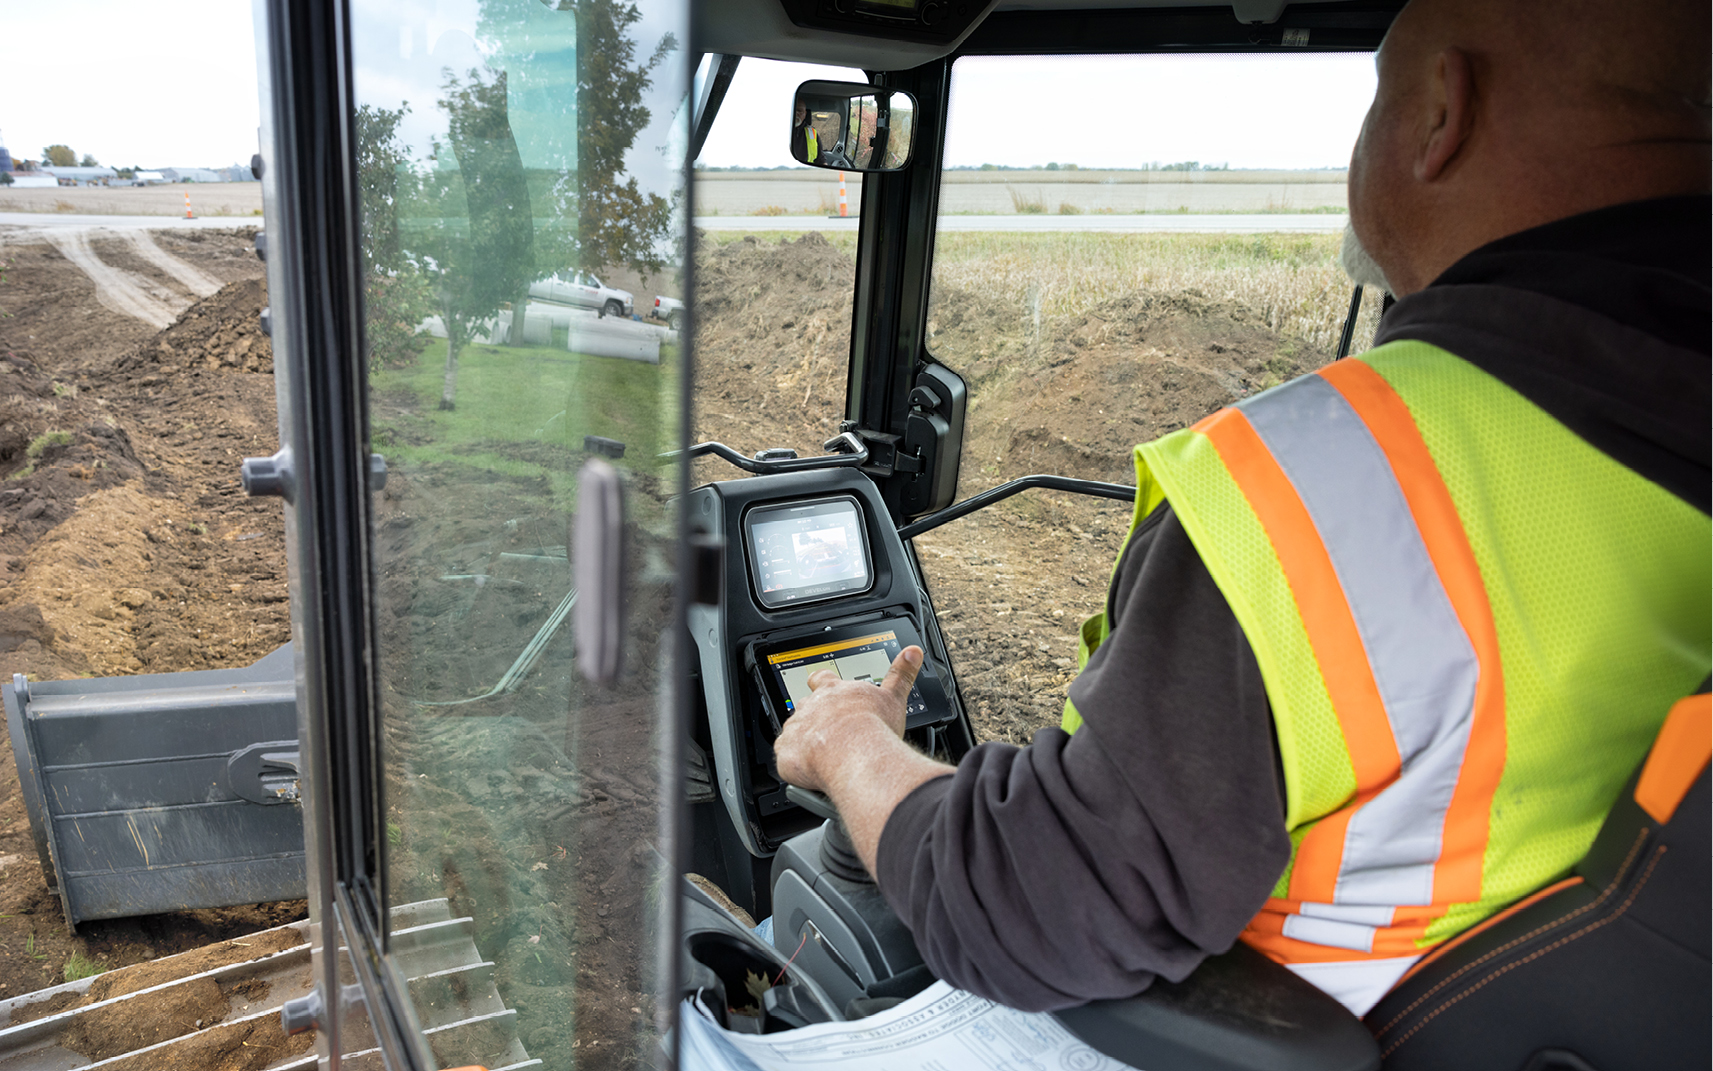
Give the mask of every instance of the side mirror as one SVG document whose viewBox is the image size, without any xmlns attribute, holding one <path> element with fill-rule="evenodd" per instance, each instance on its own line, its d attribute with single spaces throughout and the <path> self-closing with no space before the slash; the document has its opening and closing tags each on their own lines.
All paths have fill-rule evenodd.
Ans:
<svg viewBox="0 0 1713 1071">
<path fill-rule="evenodd" d="M 791 156 L 800 163 L 819 168 L 861 172 L 902 171 L 912 159 L 915 99 L 909 92 L 866 84 L 823 81 L 803 82 L 795 96 L 790 139 Z"/>
</svg>

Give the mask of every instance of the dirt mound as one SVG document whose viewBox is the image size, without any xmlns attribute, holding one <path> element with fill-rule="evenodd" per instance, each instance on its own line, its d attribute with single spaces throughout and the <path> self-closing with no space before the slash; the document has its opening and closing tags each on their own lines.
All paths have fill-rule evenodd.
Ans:
<svg viewBox="0 0 1713 1071">
<path fill-rule="evenodd" d="M 1225 405 L 1323 364 L 1330 357 L 1279 337 L 1256 310 L 1191 291 L 1137 293 L 1106 301 L 1069 323 L 1035 326 L 969 292 L 941 287 L 935 301 L 937 335 L 930 344 L 937 357 L 966 376 L 972 399 L 1007 413 L 1006 420 L 970 419 L 966 456 L 997 460 L 997 467 L 965 468 L 961 494 L 1030 472 L 1054 472 L 1127 483 L 1133 482 L 1132 447 L 1186 426 Z"/>
<path fill-rule="evenodd" d="M 803 454 L 820 454 L 822 441 L 836 433 L 844 399 L 850 339 L 854 261 L 812 231 L 796 239 L 774 243 L 751 236 L 718 247 L 702 240 L 697 263 L 698 306 L 696 388 L 697 428 L 720 429 L 718 437 L 743 453 L 752 453 L 766 447 L 791 446 Z M 727 478 L 723 472 L 697 470 L 702 478 Z"/>
<path fill-rule="evenodd" d="M 0 678 L 21 671 L 36 680 L 249 665 L 289 637 L 282 512 L 277 501 L 246 499 L 236 479 L 240 458 L 277 450 L 273 379 L 270 350 L 254 328 L 265 296 L 248 234 L 210 231 L 157 235 L 158 247 L 197 269 L 187 277 L 234 283 L 199 303 L 181 280 L 157 269 L 121 238 L 93 240 L 90 248 L 163 291 L 178 294 L 188 310 L 162 333 L 102 306 L 88 277 L 48 244 L 6 244 L 0 278 L 0 499 Z M 302 918 L 304 902 L 238 907 L 85 923 L 73 937 L 43 880 L 12 761 L 0 758 L 0 998 L 56 984 L 73 953 L 110 968 L 137 963 Z M 250 1054 L 239 1037 L 232 1049 Z M 227 1066 L 215 1061 L 180 1066 Z"/>
<path fill-rule="evenodd" d="M 259 313 L 265 302 L 263 280 L 247 279 L 227 284 L 221 290 L 187 309 L 178 320 L 116 364 L 116 370 L 127 371 L 150 365 L 186 365 L 198 363 L 207 368 L 271 374 L 273 369 L 271 342 L 261 328 Z"/>
<path fill-rule="evenodd" d="M 78 498 L 141 477 L 143 470 L 125 430 L 114 423 L 99 419 L 70 430 L 54 427 L 27 438 L 0 429 L 0 466 L 9 460 L 22 463 L 0 491 L 0 514 L 6 521 L 0 534 L 0 555 L 18 555 L 73 513 Z M 8 450 L 14 443 L 21 443 L 21 448 Z"/>
</svg>

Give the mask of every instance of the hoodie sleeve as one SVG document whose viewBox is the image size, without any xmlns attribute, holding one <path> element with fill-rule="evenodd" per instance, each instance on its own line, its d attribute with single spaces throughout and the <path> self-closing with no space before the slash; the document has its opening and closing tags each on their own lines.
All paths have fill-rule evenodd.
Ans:
<svg viewBox="0 0 1713 1071">
<path fill-rule="evenodd" d="M 1263 903 L 1290 857 L 1270 712 L 1256 662 L 1241 629 L 1173 513 L 1164 505 L 1131 537 L 1108 597 L 1112 632 L 1070 688 L 1085 725 L 1072 737 L 1057 729 L 1043 729 L 1027 747 L 981 744 L 949 775 L 920 786 L 895 809 L 883 831 L 877 864 L 879 888 L 910 928 L 928 965 L 940 979 L 1004 1004 L 1027 1010 L 1050 1010 L 1142 992 L 1157 975 L 1181 981 L 1208 955 L 1227 950 Z"/>
</svg>

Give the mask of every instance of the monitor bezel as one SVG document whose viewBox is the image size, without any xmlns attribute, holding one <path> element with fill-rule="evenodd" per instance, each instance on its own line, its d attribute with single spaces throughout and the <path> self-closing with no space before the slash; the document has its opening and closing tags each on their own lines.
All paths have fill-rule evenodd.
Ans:
<svg viewBox="0 0 1713 1071">
<path fill-rule="evenodd" d="M 753 599 L 765 612 L 780 612 L 866 594 L 875 588 L 877 575 L 868 528 L 868 516 L 862 502 L 852 494 L 835 495 L 761 503 L 750 506 L 742 517 L 742 530 L 748 578 Z M 769 599 L 781 593 L 764 593 L 759 582 L 758 555 L 754 530 L 757 523 L 767 523 L 769 515 L 803 508 L 831 504 L 847 505 L 856 517 L 856 525 L 864 566 L 865 577 L 862 585 L 802 598 Z"/>
</svg>

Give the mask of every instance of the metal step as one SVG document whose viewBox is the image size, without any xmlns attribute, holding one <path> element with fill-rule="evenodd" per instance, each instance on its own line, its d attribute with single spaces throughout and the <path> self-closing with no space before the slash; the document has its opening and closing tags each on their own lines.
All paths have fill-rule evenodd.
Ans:
<svg viewBox="0 0 1713 1071">
<path fill-rule="evenodd" d="M 30 1022 L 8 1025 L 23 1009 L 65 995 L 86 995 L 95 977 L 0 1001 L 0 1071 L 62 1071 L 151 1067 L 188 1067 L 235 1036 L 252 1030 L 271 1031 L 264 1038 L 277 1037 L 279 1010 L 286 1000 L 306 994 L 312 986 L 311 948 L 306 942 L 262 957 L 180 977 L 115 998 L 61 1011 Z M 498 1071 L 517 1071 L 542 1065 L 527 1055 L 516 1033 L 516 1013 L 504 1005 L 494 981 L 494 964 L 481 956 L 472 938 L 472 919 L 452 917 L 447 899 L 401 905 L 391 911 L 393 960 L 407 982 L 417 1016 L 440 1066 L 481 1063 Z M 174 1038 L 95 1061 L 60 1044 L 79 1023 L 92 1024 L 117 1009 L 167 1008 L 209 982 L 222 983 L 230 999 L 222 1019 Z M 317 1065 L 314 1050 L 274 1061 L 266 1071 L 309 1071 Z M 344 1063 L 354 1071 L 382 1067 L 379 1049 L 367 1049 L 348 1055 Z M 266 981 L 267 991 L 253 999 L 233 989 L 237 984 Z M 307 921 L 263 932 L 276 935 L 290 930 L 307 940 Z"/>
</svg>

